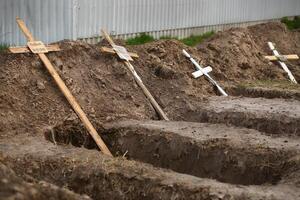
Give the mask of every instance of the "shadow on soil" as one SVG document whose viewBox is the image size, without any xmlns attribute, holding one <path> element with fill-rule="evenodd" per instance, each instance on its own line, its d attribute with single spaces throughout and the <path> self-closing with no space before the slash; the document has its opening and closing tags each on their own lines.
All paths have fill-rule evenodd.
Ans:
<svg viewBox="0 0 300 200">
<path fill-rule="evenodd" d="M 249 185 L 274 184 L 281 180 L 282 176 L 293 166 L 288 160 L 290 152 L 286 152 L 276 149 L 271 149 L 267 147 L 261 146 L 238 147 L 230 145 L 229 139 L 223 138 L 217 138 L 198 141 L 172 133 L 143 129 L 137 129 L 127 128 L 115 129 L 114 128 L 107 130 L 101 130 L 104 139 L 115 156 L 124 156 L 130 159 L 152 164 L 153 166 L 170 169 L 180 173 L 188 174 L 203 178 L 212 178 L 222 182 L 234 184 Z M 84 147 L 88 149 L 96 149 L 97 147 L 91 137 L 87 134 L 83 128 L 77 125 L 69 125 L 65 126 L 59 126 L 45 132 L 45 138 L 50 141 L 60 145 L 71 144 L 77 147 Z"/>
</svg>

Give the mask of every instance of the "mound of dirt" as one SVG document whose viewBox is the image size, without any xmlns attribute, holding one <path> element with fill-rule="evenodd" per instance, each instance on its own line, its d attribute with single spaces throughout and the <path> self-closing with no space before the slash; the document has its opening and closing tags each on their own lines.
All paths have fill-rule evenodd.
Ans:
<svg viewBox="0 0 300 200">
<path fill-rule="evenodd" d="M 290 32 L 282 25 L 278 23 L 270 23 L 247 28 L 235 28 L 224 32 L 220 32 L 197 48 L 190 48 L 175 40 L 163 40 L 143 45 L 127 47 L 130 51 L 138 52 L 141 57 L 132 62 L 147 87 L 167 114 L 171 120 L 183 120 L 184 113 L 195 110 L 200 106 L 200 102 L 208 96 L 216 95 L 213 87 L 202 77 L 198 79 L 192 79 L 191 74 L 194 70 L 194 66 L 182 54 L 182 48 L 187 50 L 204 65 L 211 65 L 213 69 L 212 75 L 221 85 L 263 79 L 287 79 L 281 68 L 265 60 L 262 55 L 272 54 L 267 48 L 266 41 L 270 40 L 276 43 L 282 53 L 300 53 L 298 42 L 300 37 L 299 31 Z M 105 43 L 91 45 L 81 42 L 64 41 L 59 43 L 63 51 L 48 54 L 51 61 L 94 124 L 121 119 L 158 119 L 157 115 L 151 105 L 135 82 L 127 68 L 114 56 L 100 53 L 99 47 L 107 44 Z M 77 118 L 65 99 L 37 56 L 29 54 L 18 54 L 0 53 L 0 136 L 19 134 L 35 134 L 50 126 L 54 126 L 62 121 Z M 290 67 L 298 81 L 300 77 L 299 62 Z"/>
<path fill-rule="evenodd" d="M 109 121 L 118 118 L 128 118 L 143 119 L 156 118 L 155 112 L 136 84 L 130 74 L 120 62 L 110 56 L 108 57 L 100 53 L 98 46 L 85 44 L 80 42 L 71 42 L 68 41 L 59 43 L 63 51 L 54 53 L 50 53 L 47 55 L 63 79 L 80 104 L 94 122 L 99 121 Z M 6 53 L 0 55 L 1 66 L 0 71 L 0 125 L 1 137 L 6 133 L 16 134 L 23 133 L 32 134 L 47 126 L 51 126 L 63 120 L 76 118 L 75 114 L 37 56 L 28 54 L 19 55 Z"/>
<path fill-rule="evenodd" d="M 300 31 L 289 31 L 284 24 L 277 22 L 271 23 L 261 24 L 244 28 L 233 28 L 227 31 L 217 33 L 217 34 L 202 44 L 197 48 L 203 61 L 206 65 L 210 65 L 215 69 L 214 74 L 215 77 L 222 80 L 237 82 L 261 80 L 262 79 L 287 79 L 287 76 L 281 67 L 264 59 L 264 55 L 273 55 L 267 45 L 268 40 L 275 43 L 278 51 L 283 54 L 300 54 L 299 42 L 300 42 Z M 289 67 L 297 80 L 300 81 L 300 61 L 294 61 L 292 62 L 288 62 Z"/>
</svg>

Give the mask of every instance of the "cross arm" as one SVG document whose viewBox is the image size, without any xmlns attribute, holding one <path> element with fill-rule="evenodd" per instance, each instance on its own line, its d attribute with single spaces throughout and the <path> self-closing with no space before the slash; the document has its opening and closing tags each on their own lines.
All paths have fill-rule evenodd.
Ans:
<svg viewBox="0 0 300 200">
<path fill-rule="evenodd" d="M 299 59 L 299 56 L 294 54 L 292 55 L 283 55 L 284 58 L 288 60 L 295 60 Z M 266 59 L 270 61 L 274 61 L 281 60 L 276 56 L 265 56 Z"/>
<path fill-rule="evenodd" d="M 29 53 L 31 52 L 29 48 L 27 46 L 24 46 L 20 47 L 9 47 L 10 52 L 13 53 Z M 46 45 L 47 50 L 50 52 L 53 51 L 51 52 L 56 51 L 61 51 L 60 47 L 57 45 Z"/>
<path fill-rule="evenodd" d="M 101 47 L 100 50 L 102 52 L 113 54 L 115 54 L 116 53 L 114 49 L 109 48 L 105 47 Z M 138 54 L 130 52 L 127 53 L 132 57 L 137 58 L 139 58 Z"/>
</svg>

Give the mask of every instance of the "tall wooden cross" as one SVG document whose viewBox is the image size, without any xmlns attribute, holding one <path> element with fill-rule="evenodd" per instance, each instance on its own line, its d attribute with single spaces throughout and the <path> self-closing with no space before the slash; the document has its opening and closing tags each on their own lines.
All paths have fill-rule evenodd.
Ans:
<svg viewBox="0 0 300 200">
<path fill-rule="evenodd" d="M 108 48 L 102 48 L 102 51 L 106 52 L 111 53 L 117 54 L 133 75 L 136 82 L 142 90 L 147 98 L 149 99 L 152 105 L 160 117 L 161 119 L 169 121 L 168 117 L 166 115 L 154 98 L 146 87 L 143 83 L 140 77 L 137 73 L 134 68 L 129 61 L 133 61 L 132 57 L 138 57 L 138 55 L 133 53 L 128 53 L 126 49 L 124 47 L 116 45 L 109 35 L 105 30 L 101 30 L 103 36 L 109 43 L 112 47 L 112 49 Z"/>
<path fill-rule="evenodd" d="M 298 55 L 280 55 L 278 51 L 275 49 L 275 45 L 271 42 L 268 42 L 268 45 L 270 49 L 273 52 L 274 56 L 266 56 L 264 57 L 270 61 L 277 61 L 283 69 L 288 75 L 291 82 L 297 84 L 297 82 L 296 80 L 287 66 L 284 62 L 284 61 L 291 60 L 295 60 L 299 59 Z"/>
<path fill-rule="evenodd" d="M 27 39 L 28 40 L 27 47 L 13 47 L 9 49 L 13 53 L 31 52 L 38 55 L 44 64 L 50 74 L 51 75 L 61 91 L 64 95 L 73 109 L 84 125 L 87 130 L 103 153 L 112 156 L 111 152 L 109 150 L 100 136 L 89 120 L 79 104 L 76 100 L 59 75 L 45 54 L 49 51 L 58 50 L 57 46 L 49 45 L 51 46 L 46 46 L 40 41 L 36 41 L 28 29 L 25 24 L 21 19 L 17 18 L 17 23 Z"/>
</svg>

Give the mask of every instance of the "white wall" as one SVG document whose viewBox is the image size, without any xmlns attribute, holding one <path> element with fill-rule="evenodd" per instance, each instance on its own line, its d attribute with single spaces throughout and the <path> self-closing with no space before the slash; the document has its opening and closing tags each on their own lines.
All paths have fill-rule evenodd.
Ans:
<svg viewBox="0 0 300 200">
<path fill-rule="evenodd" d="M 285 16 L 291 16 L 300 15 L 300 0 L 0 0 L 0 43 L 14 44 L 17 45 L 25 44 L 25 40 L 14 21 L 16 16 L 22 17 L 37 38 L 47 43 L 65 39 L 96 38 L 89 41 L 97 41 L 100 32 L 100 28 L 104 27 L 111 33 L 128 37 L 140 32 L 148 32 L 157 37 L 163 35 L 170 35 L 182 37 L 186 36 L 192 33 L 204 31 L 211 29 L 222 29 L 222 27 L 229 27 L 225 24 L 240 25 L 254 23 L 266 20 L 274 19 L 278 19 Z"/>
</svg>

